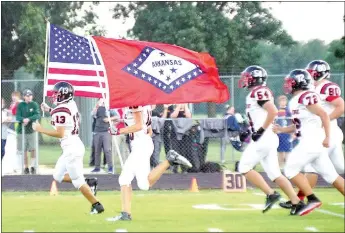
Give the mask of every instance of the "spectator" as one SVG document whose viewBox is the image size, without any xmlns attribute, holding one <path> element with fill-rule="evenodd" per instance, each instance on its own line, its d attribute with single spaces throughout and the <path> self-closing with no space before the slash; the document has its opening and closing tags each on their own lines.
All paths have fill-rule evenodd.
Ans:
<svg viewBox="0 0 345 233">
<path fill-rule="evenodd" d="M 14 93 L 13 91 L 11 95 L 12 99 L 12 102 L 9 108 L 13 116 L 15 116 L 16 115 L 17 107 L 20 102 L 22 102 L 21 97 L 21 93 L 18 91 L 14 91 Z"/>
<path fill-rule="evenodd" d="M 152 139 L 153 141 L 154 146 L 154 150 L 152 155 L 150 159 L 150 163 L 151 169 L 152 169 L 158 165 L 160 160 L 160 155 L 162 139 L 161 134 L 157 134 L 153 131 Z M 151 106 L 152 110 L 152 117 L 158 117 L 158 118 L 162 117 L 163 113 L 161 113 L 157 110 L 156 105 L 153 105 Z"/>
<path fill-rule="evenodd" d="M 235 108 L 229 105 L 226 105 L 226 111 L 224 115 L 227 117 L 235 114 Z"/>
<path fill-rule="evenodd" d="M 1 160 L 2 160 L 5 154 L 5 149 L 7 137 L 7 131 L 10 123 L 12 119 L 12 118 L 10 115 L 9 110 L 5 109 L 6 105 L 4 98 L 2 98 L 1 108 L 2 110 L 1 127 L 1 132 L 2 130 L 1 137 Z"/>
<path fill-rule="evenodd" d="M 17 148 L 19 152 L 24 151 L 24 164 L 25 168 L 24 170 L 24 174 L 36 174 L 36 161 L 35 148 L 36 136 L 32 128 L 32 122 L 40 119 L 40 113 L 39 106 L 36 102 L 32 100 L 33 98 L 33 94 L 31 90 L 27 89 L 23 92 L 24 101 L 19 103 L 16 110 L 16 120 L 19 122 L 17 130 Z M 31 153 L 31 171 L 29 171 L 27 153 L 29 150 Z M 23 125 L 25 130 L 24 133 L 24 142 L 22 136 L 22 129 Z M 22 148 L 23 142 L 24 144 L 24 148 Z"/>
<path fill-rule="evenodd" d="M 108 114 L 106 109 L 104 105 L 104 100 L 100 98 L 92 112 L 93 115 L 96 120 L 95 124 L 94 135 L 94 141 L 93 141 L 95 153 L 95 168 L 90 172 L 100 172 L 101 155 L 102 149 L 105 154 L 106 159 L 108 166 L 108 174 L 113 174 L 113 167 L 111 141 L 111 135 L 108 131 L 110 124 L 109 126 Z"/>
<path fill-rule="evenodd" d="M 9 111 L 11 114 L 11 115 L 15 117 L 16 115 L 17 107 L 20 102 L 22 102 L 21 95 L 22 94 L 18 91 L 13 91 L 15 92 L 12 92 L 11 96 L 12 98 L 12 102 L 9 107 Z M 15 130 L 15 123 L 11 123 L 9 127 L 10 129 Z"/>
<path fill-rule="evenodd" d="M 291 134 L 285 133 L 280 133 L 279 135 L 278 133 L 279 141 L 279 145 L 277 150 L 278 152 L 278 159 L 280 167 L 283 168 L 285 162 L 288 155 L 291 151 L 292 149 L 291 138 Z M 279 104 L 278 113 L 278 118 L 276 122 L 276 124 L 281 125 L 279 126 L 285 127 L 291 124 L 291 114 L 287 107 L 288 100 L 286 96 L 282 95 L 278 97 L 278 106 Z"/>
<path fill-rule="evenodd" d="M 166 154 L 171 149 L 173 149 L 179 153 L 183 156 L 185 156 L 188 148 L 186 148 L 186 135 L 184 135 L 182 140 L 177 140 L 176 134 L 173 126 L 171 121 L 166 121 L 164 126 L 163 133 L 163 141 L 165 149 Z M 176 106 L 169 104 L 171 105 L 164 105 L 164 109 L 162 117 L 165 118 L 191 118 L 192 116 L 191 112 L 189 109 L 188 104 L 180 104 L 174 105 Z M 179 172 L 178 171 L 178 166 L 173 166 L 172 170 L 175 173 Z M 184 168 L 181 169 L 185 170 Z"/>
<path fill-rule="evenodd" d="M 115 142 L 118 145 L 121 156 L 121 157 L 124 164 L 128 157 L 130 152 L 129 143 L 129 135 L 121 134 L 119 135 L 112 135 L 112 148 L 115 158 L 117 157 L 115 156 L 119 156 L 115 147 Z M 125 112 L 125 108 L 117 108 L 119 109 L 115 109 L 111 110 L 112 115 L 117 116 L 112 119 L 115 119 L 114 123 L 118 129 L 125 128 L 124 117 Z"/>
<path fill-rule="evenodd" d="M 96 120 L 93 116 L 93 111 L 91 111 L 92 121 L 92 139 L 91 152 L 89 165 L 90 167 L 95 166 L 95 155 L 94 138 L 94 134 L 95 136 L 94 130 L 95 128 Z M 106 157 L 104 151 L 103 153 L 103 166 L 105 169 L 106 161 Z"/>
</svg>

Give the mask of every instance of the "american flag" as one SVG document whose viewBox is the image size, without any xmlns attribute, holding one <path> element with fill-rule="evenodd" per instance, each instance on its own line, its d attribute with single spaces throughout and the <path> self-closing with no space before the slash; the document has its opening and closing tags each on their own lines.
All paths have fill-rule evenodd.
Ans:
<svg viewBox="0 0 345 233">
<path fill-rule="evenodd" d="M 66 30 L 52 24 L 50 24 L 49 33 L 48 62 L 47 70 L 46 95 L 51 97 L 53 85 L 60 81 L 66 81 L 73 85 L 75 90 L 75 96 L 102 98 L 102 93 L 106 93 L 106 84 L 104 74 L 104 68 L 101 64 L 93 46 L 92 47 L 96 60 L 96 65 L 94 63 L 88 39 L 74 34 Z"/>
</svg>

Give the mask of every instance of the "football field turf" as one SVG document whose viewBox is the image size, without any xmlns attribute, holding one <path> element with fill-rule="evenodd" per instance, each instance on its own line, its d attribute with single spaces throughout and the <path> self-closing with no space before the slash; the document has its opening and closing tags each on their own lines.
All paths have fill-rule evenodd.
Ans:
<svg viewBox="0 0 345 233">
<path fill-rule="evenodd" d="M 257 190 L 249 190 L 245 193 L 225 193 L 219 190 L 203 190 L 198 193 L 192 193 L 188 191 L 134 191 L 132 207 L 133 222 L 106 222 L 106 218 L 116 215 L 120 209 L 120 192 L 100 191 L 98 195 L 106 210 L 102 215 L 89 215 L 90 205 L 78 192 L 60 192 L 58 196 L 51 196 L 46 192 L 2 192 L 2 232 L 18 232 L 29 231 L 40 232 L 44 231 L 67 232 L 110 232 L 121 231 L 136 232 L 141 231 L 152 232 L 181 231 L 185 232 L 230 231 L 246 231 L 269 232 L 275 231 L 300 232 L 331 231 L 344 232 L 344 197 L 333 189 L 318 189 L 314 192 L 323 200 L 323 206 L 309 215 L 301 217 L 297 216 L 289 216 L 289 212 L 277 206 L 263 215 L 261 211 L 264 201 L 264 196 Z"/>
</svg>

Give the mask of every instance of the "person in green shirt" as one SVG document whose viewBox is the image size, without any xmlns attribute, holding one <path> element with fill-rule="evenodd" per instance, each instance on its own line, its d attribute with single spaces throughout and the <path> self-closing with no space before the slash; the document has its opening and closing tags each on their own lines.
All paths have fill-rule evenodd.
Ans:
<svg viewBox="0 0 345 233">
<path fill-rule="evenodd" d="M 36 136 L 33 131 L 32 127 L 32 123 L 40 119 L 40 113 L 39 106 L 36 102 L 32 100 L 33 98 L 33 94 L 31 90 L 27 89 L 23 91 L 24 101 L 18 104 L 16 115 L 16 119 L 19 123 L 17 129 L 17 150 L 20 152 L 24 151 L 24 174 L 30 174 L 28 163 L 27 152 L 30 151 L 31 153 L 31 175 L 36 173 L 35 163 L 36 164 L 35 146 L 35 142 Z M 22 127 L 24 124 L 24 148 L 22 148 L 23 143 L 22 132 Z"/>
</svg>

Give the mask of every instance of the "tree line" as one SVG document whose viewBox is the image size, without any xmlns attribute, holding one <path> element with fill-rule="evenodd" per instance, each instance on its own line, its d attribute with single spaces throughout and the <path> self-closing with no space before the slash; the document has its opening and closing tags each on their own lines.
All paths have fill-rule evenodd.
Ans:
<svg viewBox="0 0 345 233">
<path fill-rule="evenodd" d="M 126 4 L 117 4 L 112 10 L 113 18 L 125 20 L 133 16 L 136 24 L 129 30 L 126 38 L 175 44 L 189 49 L 201 52 L 207 52 L 214 56 L 221 73 L 238 73 L 248 65 L 253 64 L 261 65 L 267 69 L 269 73 L 285 73 L 294 68 L 302 68 L 312 59 L 324 59 L 329 62 L 333 71 L 344 72 L 344 38 L 336 38 L 329 45 L 317 39 L 302 43 L 294 40 L 282 27 L 282 22 L 272 16 L 269 9 L 263 8 L 260 2 L 208 2 L 130 2 Z M 2 17 L 1 44 L 2 71 L 13 71 L 23 66 L 38 78 L 43 78 L 45 39 L 45 20 L 64 27 L 69 30 L 84 28 L 87 34 L 98 35 L 105 35 L 104 29 L 96 25 L 98 2 L 93 2 L 88 9 L 83 11 L 80 18 L 77 13 L 81 11 L 85 2 L 1 2 Z M 7 73 L 8 78 L 12 77 L 12 73 Z"/>
</svg>

